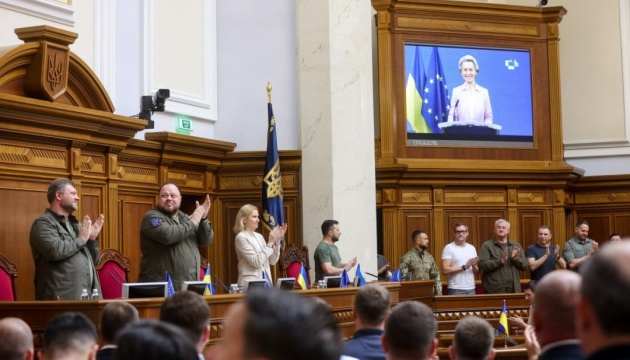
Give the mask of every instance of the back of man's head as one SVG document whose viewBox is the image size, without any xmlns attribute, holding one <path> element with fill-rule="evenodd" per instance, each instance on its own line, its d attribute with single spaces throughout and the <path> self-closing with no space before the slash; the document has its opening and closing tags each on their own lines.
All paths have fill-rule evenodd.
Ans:
<svg viewBox="0 0 630 360">
<path fill-rule="evenodd" d="M 390 309 L 390 305 L 391 297 L 389 291 L 381 285 L 377 284 L 368 284 L 359 288 L 355 297 L 354 308 L 356 315 L 359 319 L 363 327 L 379 328 L 383 326 L 383 323 Z"/>
<path fill-rule="evenodd" d="M 413 301 L 404 301 L 395 306 L 387 319 L 385 326 L 385 335 L 383 339 L 383 347 L 387 355 L 387 359 L 428 359 L 433 353 L 437 345 L 436 333 L 437 327 L 437 321 L 431 309 L 425 304 Z"/>
<path fill-rule="evenodd" d="M 449 349 L 449 353 L 452 359 L 463 360 L 490 360 L 494 358 L 494 351 L 493 347 L 495 338 L 492 326 L 485 320 L 475 316 L 465 316 L 458 324 L 455 329 L 453 344 Z"/>
<path fill-rule="evenodd" d="M 278 360 L 300 359 L 305 360 L 338 360 L 343 352 L 343 340 L 335 318 L 328 305 L 324 302 L 281 291 L 276 289 L 255 289 L 248 292 L 245 299 L 246 319 L 244 326 L 245 348 L 243 353 L 250 358 L 264 358 Z"/>
<path fill-rule="evenodd" d="M 24 321 L 18 318 L 13 318 L 12 317 L 0 319 L 0 359 L 7 360 L 17 360 L 32 359 L 34 355 L 33 336 L 31 329 Z"/>
<path fill-rule="evenodd" d="M 573 271 L 567 270 L 556 270 L 544 276 L 538 283 L 536 289 L 536 306 L 534 310 L 534 320 L 536 333 L 541 346 L 544 346 L 550 343 L 565 340 L 576 339 L 575 317 L 576 305 L 579 295 L 581 281 L 581 277 Z"/>
<path fill-rule="evenodd" d="M 114 301 L 106 305 L 103 309 L 101 315 L 101 323 L 100 328 L 104 343 L 105 344 L 111 344 L 115 343 L 116 337 L 121 330 L 131 323 L 140 319 L 136 308 L 130 304 L 124 301 Z"/>
<path fill-rule="evenodd" d="M 607 341 L 630 343 L 630 316 L 630 265 L 630 242 L 612 242 L 603 246 L 601 250 L 580 268 L 583 275 L 581 289 L 581 299 L 578 303 L 578 333 L 585 351 L 589 356 L 591 351 L 603 345 L 602 342 Z"/>
<path fill-rule="evenodd" d="M 117 348 L 114 359 L 117 360 L 171 360 L 175 359 L 182 360 L 199 360 L 198 352 L 194 345 L 180 327 L 164 322 L 153 320 L 140 320 L 125 328 L 119 335 L 117 342 Z"/>
<path fill-rule="evenodd" d="M 47 360 L 56 359 L 88 359 L 94 356 L 98 347 L 98 337 L 96 329 L 94 325 L 86 316 L 81 313 L 71 312 L 66 312 L 52 319 L 47 325 L 43 335 L 43 347 L 42 351 L 43 359 Z"/>
<path fill-rule="evenodd" d="M 211 315 L 209 307 L 204 298 L 200 295 L 191 291 L 182 291 L 166 298 L 161 307 L 160 316 L 160 320 L 176 325 L 183 329 L 187 335 L 197 348 L 201 352 L 207 341 L 209 324 Z"/>
</svg>

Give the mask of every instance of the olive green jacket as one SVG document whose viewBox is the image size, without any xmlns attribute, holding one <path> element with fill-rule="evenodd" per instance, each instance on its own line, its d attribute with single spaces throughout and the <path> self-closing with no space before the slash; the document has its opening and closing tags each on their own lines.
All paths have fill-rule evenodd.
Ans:
<svg viewBox="0 0 630 360">
<path fill-rule="evenodd" d="M 480 248 L 479 257 L 479 266 L 482 271 L 482 284 L 486 293 L 505 293 L 505 287 L 513 287 L 515 293 L 521 291 L 519 270 L 524 271 L 530 268 L 524 253 L 522 246 L 513 240 L 507 240 L 508 248 L 508 260 L 503 265 L 501 261 L 503 254 L 503 249 L 500 243 L 494 238 L 484 242 Z M 516 260 L 511 259 L 511 254 L 514 248 L 520 249 Z"/>
<path fill-rule="evenodd" d="M 200 254 L 198 248 L 207 246 L 213 242 L 214 236 L 212 225 L 207 219 L 203 219 L 197 227 L 184 212 L 178 211 L 177 220 L 161 211 L 156 207 L 145 214 L 142 220 L 140 231 L 140 236 L 142 257 L 140 265 L 139 282 L 161 282 L 166 281 L 166 271 L 170 276 L 176 291 L 180 290 L 184 281 L 198 281 L 200 270 Z"/>
<path fill-rule="evenodd" d="M 46 212 L 35 220 L 31 228 L 29 241 L 35 265 L 35 272 L 34 279 L 36 300 L 80 300 L 81 290 L 86 288 L 90 294 L 95 287 L 102 294 L 99 281 L 94 266 L 98 261 L 100 254 L 98 246 L 98 239 L 85 241 L 78 237 L 74 237 L 68 230 L 64 222 L 65 218 L 46 208 Z M 68 219 L 75 233 L 78 234 L 80 225 L 76 218 L 70 214 Z"/>
</svg>

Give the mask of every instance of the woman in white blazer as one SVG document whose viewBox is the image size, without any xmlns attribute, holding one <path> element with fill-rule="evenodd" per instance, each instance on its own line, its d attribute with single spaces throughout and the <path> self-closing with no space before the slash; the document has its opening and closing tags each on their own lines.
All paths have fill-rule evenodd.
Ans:
<svg viewBox="0 0 630 360">
<path fill-rule="evenodd" d="M 252 205 L 248 204 L 241 207 L 237 215 L 233 229 L 236 234 L 235 242 L 235 246 L 238 262 L 238 285 L 243 286 L 248 279 L 261 279 L 264 271 L 268 280 L 272 283 L 270 265 L 275 265 L 279 259 L 280 251 L 280 242 L 286 232 L 287 224 L 275 228 L 270 232 L 268 241 L 266 241 L 261 234 L 255 231 L 258 227 L 259 221 L 259 216 L 258 209 Z"/>
</svg>

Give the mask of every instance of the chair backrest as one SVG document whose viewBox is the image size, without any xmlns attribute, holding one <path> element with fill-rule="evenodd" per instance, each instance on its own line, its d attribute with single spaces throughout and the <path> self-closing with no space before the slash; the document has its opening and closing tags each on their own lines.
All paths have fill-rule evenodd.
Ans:
<svg viewBox="0 0 630 360">
<path fill-rule="evenodd" d="M 201 259 L 199 273 L 199 281 L 203 281 L 204 277 L 205 277 L 205 273 L 208 266 L 208 260 L 202 256 L 201 255 Z"/>
<path fill-rule="evenodd" d="M 101 286 L 103 299 L 116 299 L 122 297 L 122 284 L 128 282 L 128 274 L 130 270 L 130 265 L 129 260 L 116 250 L 112 249 L 103 249 L 101 251 L 99 261 L 95 268 L 96 268 Z"/>
<path fill-rule="evenodd" d="M 297 279 L 300 272 L 301 265 L 303 265 L 307 273 L 307 279 L 305 279 L 310 287 L 310 278 L 309 271 L 310 269 L 308 251 L 308 246 L 304 245 L 300 250 L 294 243 L 289 243 L 280 255 L 280 269 L 283 273 L 284 277 L 292 277 Z"/>
<path fill-rule="evenodd" d="M 17 270 L 16 266 L 7 259 L 0 255 L 0 301 L 17 301 L 17 296 L 15 288 L 15 280 L 17 277 Z"/>
</svg>

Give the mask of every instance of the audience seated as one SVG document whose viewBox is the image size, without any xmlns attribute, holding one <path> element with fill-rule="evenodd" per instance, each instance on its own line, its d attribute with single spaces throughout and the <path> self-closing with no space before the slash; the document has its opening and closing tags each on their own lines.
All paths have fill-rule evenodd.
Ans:
<svg viewBox="0 0 630 360">
<path fill-rule="evenodd" d="M 580 268 L 583 276 L 581 288 L 581 294 L 577 307 L 577 329 L 578 337 L 582 342 L 582 347 L 589 360 L 604 359 L 608 360 L 621 359 L 627 359 L 630 352 L 630 267 L 630 242 L 621 241 L 607 244 L 594 256 Z"/>
<path fill-rule="evenodd" d="M 575 320 L 576 303 L 578 299 L 581 279 L 577 273 L 569 270 L 556 270 L 544 276 L 540 281 L 535 290 L 536 298 L 536 307 L 533 313 L 535 327 L 527 326 L 525 334 L 526 344 L 530 359 L 538 358 L 539 360 L 564 359 L 576 360 L 585 359 L 576 335 Z"/>
<path fill-rule="evenodd" d="M 344 354 L 353 357 L 363 360 L 385 360 L 385 354 L 382 348 L 382 343 L 383 327 L 385 319 L 390 310 L 390 305 L 391 297 L 389 291 L 381 285 L 373 283 L 359 288 L 355 297 L 354 307 L 352 313 L 356 331 L 350 340 L 346 342 Z"/>
<path fill-rule="evenodd" d="M 116 349 L 116 338 L 121 331 L 128 325 L 139 320 L 138 310 L 130 304 L 124 301 L 117 301 L 115 302 L 111 302 L 104 307 L 101 314 L 100 327 L 103 343 L 103 347 L 96 353 L 96 360 L 113 360 Z"/>
<path fill-rule="evenodd" d="M 181 328 L 195 346 L 199 354 L 202 353 L 208 341 L 210 332 L 210 310 L 207 303 L 201 295 L 191 291 L 182 291 L 166 298 L 161 306 L 160 315 L 160 320 L 177 326 Z"/>
<path fill-rule="evenodd" d="M 449 348 L 449 356 L 451 360 L 493 360 L 495 355 L 495 350 L 493 349 L 495 336 L 492 326 L 485 320 L 475 316 L 467 316 L 459 321 L 455 329 L 453 344 Z"/>
<path fill-rule="evenodd" d="M 199 360 L 199 356 L 194 345 L 181 329 L 174 325 L 164 322 L 153 320 L 141 320 L 126 327 L 120 334 L 117 340 L 117 349 L 114 360 Z"/>
<path fill-rule="evenodd" d="M 29 326 L 21 319 L 9 317 L 0 320 L 0 359 L 7 360 L 29 360 L 34 359 L 33 334 Z"/>
<path fill-rule="evenodd" d="M 233 305 L 228 312 L 224 325 L 224 339 L 228 339 L 217 346 L 213 353 L 212 359 L 227 360 L 249 359 L 258 358 L 272 360 L 339 360 L 343 350 L 343 341 L 334 316 L 326 304 L 311 298 L 306 298 L 294 293 L 289 293 L 273 288 L 271 289 L 256 289 L 248 291 L 244 300 Z"/>
<path fill-rule="evenodd" d="M 39 358 L 42 360 L 81 360 L 94 359 L 98 348 L 98 337 L 96 329 L 94 325 L 86 316 L 81 313 L 73 312 L 66 312 L 52 319 L 47 325 L 44 331 L 43 337 L 43 347 Z"/>
<path fill-rule="evenodd" d="M 385 329 L 385 334 L 382 341 L 383 348 L 386 354 L 386 359 L 391 360 L 406 360 L 410 359 L 427 360 L 436 358 L 436 351 L 438 341 L 436 337 L 437 326 L 437 322 L 432 310 L 426 305 L 422 303 L 411 301 L 405 301 L 396 305 L 386 320 Z"/>
</svg>

